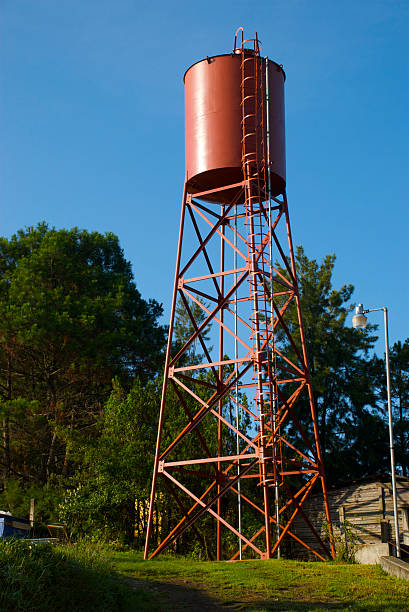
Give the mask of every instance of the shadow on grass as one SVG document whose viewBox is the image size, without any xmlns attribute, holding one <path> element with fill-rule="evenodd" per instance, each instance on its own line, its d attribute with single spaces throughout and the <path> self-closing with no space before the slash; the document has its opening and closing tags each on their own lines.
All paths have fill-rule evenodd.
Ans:
<svg viewBox="0 0 409 612">
<path fill-rule="evenodd" d="M 273 598 L 268 600 L 257 600 L 240 604 L 239 602 L 226 603 L 223 609 L 238 610 L 243 611 L 247 610 L 251 611 L 252 610 L 260 612 L 263 611 L 297 611 L 310 612 L 322 610 L 339 610 L 352 609 L 344 603 L 312 602 L 298 600 L 296 601 L 287 599 L 285 600 L 281 600 L 277 598 Z"/>
<path fill-rule="evenodd" d="M 269 599 L 255 597 L 247 601 L 237 600 L 220 599 L 207 592 L 203 586 L 186 582 L 173 582 L 149 581 L 126 577 L 125 581 L 132 589 L 146 593 L 150 600 L 150 606 L 155 605 L 154 609 L 159 612 L 172 610 L 173 611 L 203 612 L 220 610 L 255 611 L 290 611 L 339 610 L 352 609 L 356 601 L 334 603 L 321 601 L 312 601 L 287 599 L 284 594 L 282 598 L 276 597 Z M 375 609 L 373 608 L 357 607 L 360 611 Z"/>
<path fill-rule="evenodd" d="M 359 604 L 355 601 L 348 601 L 335 603 L 315 601 L 295 600 L 281 600 L 273 598 L 268 600 L 255 600 L 251 602 L 241 603 L 237 602 L 226 603 L 224 607 L 218 608 L 225 610 L 234 610 L 259 612 L 282 611 L 299 611 L 308 612 L 338 610 L 355 610 L 361 612 L 402 612 L 405 610 L 399 605 L 386 605 L 380 604 L 376 608 L 372 605 Z"/>
<path fill-rule="evenodd" d="M 197 586 L 187 585 L 190 583 L 178 582 L 172 582 L 148 581 L 125 577 L 124 581 L 135 591 L 142 591 L 155 598 L 155 610 L 162 611 L 176 611 L 183 610 L 192 612 L 195 611 L 211 611 L 233 609 L 229 606 L 225 606 L 211 595 Z"/>
</svg>

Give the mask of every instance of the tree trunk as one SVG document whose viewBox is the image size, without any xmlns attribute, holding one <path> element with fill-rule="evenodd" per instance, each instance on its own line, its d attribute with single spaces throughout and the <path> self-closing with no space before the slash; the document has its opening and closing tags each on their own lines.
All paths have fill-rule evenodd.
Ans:
<svg viewBox="0 0 409 612">
<path fill-rule="evenodd" d="M 10 441 L 10 429 L 9 416 L 6 416 L 3 420 L 3 486 L 6 487 L 6 480 L 10 477 L 11 471 Z M 11 402 L 12 396 L 12 389 L 11 366 L 11 358 L 8 353 L 7 362 L 7 395 L 6 399 Z"/>
<path fill-rule="evenodd" d="M 126 540 L 128 544 L 132 544 L 135 538 L 135 499 L 133 496 L 126 505 Z"/>
<path fill-rule="evenodd" d="M 66 477 L 68 472 L 69 454 L 69 449 L 68 445 L 66 445 L 64 459 L 62 470 L 62 476 Z"/>
<path fill-rule="evenodd" d="M 401 464 L 402 472 L 403 476 L 407 477 L 407 460 L 405 450 L 405 438 L 403 424 L 403 413 L 402 398 L 399 392 L 399 417 L 400 433 L 399 437 L 400 443 L 400 449 L 402 457 Z M 405 459 L 402 458 L 405 457 Z"/>
<path fill-rule="evenodd" d="M 10 453 L 10 437 L 9 420 L 8 416 L 3 419 L 3 485 L 6 489 L 6 482 L 9 477 L 11 472 Z"/>
<path fill-rule="evenodd" d="M 322 453 L 324 460 L 325 464 L 326 448 L 327 444 L 326 435 L 326 421 L 327 405 L 327 401 L 324 395 L 321 407 L 321 420 L 319 433 L 320 439 L 320 444 Z"/>
<path fill-rule="evenodd" d="M 54 459 L 55 451 L 55 446 L 57 438 L 57 431 L 55 426 L 54 428 L 51 440 L 48 456 L 46 464 L 46 477 L 45 481 L 46 483 L 49 478 L 51 473 L 51 466 Z"/>
</svg>

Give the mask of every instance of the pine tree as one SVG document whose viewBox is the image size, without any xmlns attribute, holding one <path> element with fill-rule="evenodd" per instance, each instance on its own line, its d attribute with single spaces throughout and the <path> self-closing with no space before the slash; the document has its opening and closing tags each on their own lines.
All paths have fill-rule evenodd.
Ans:
<svg viewBox="0 0 409 612">
<path fill-rule="evenodd" d="M 308 259 L 300 245 L 296 250 L 296 263 L 307 350 L 312 380 L 312 384 L 317 406 L 320 440 L 329 483 L 355 478 L 388 468 L 387 434 L 383 417 L 377 406 L 375 384 L 377 367 L 370 355 L 376 339 L 374 326 L 369 324 L 365 331 L 353 329 L 349 319 L 353 306 L 351 300 L 354 288 L 349 284 L 337 289 L 333 288 L 332 279 L 336 255 L 328 255 L 320 262 Z M 295 404 L 296 416 L 307 429 L 312 427 L 308 406 L 301 401 Z M 286 322 L 292 332 L 298 327 L 297 313 L 294 306 L 286 314 Z M 283 334 L 277 340 L 290 357 L 293 350 Z M 298 433 L 292 428 L 287 435 L 297 439 Z M 297 440 L 297 444 L 302 446 L 302 440 Z M 285 274 L 285 269 L 280 269 L 281 274 Z"/>
<path fill-rule="evenodd" d="M 0 410 L 3 421 L 3 477 L 30 480 L 43 484 L 54 474 L 67 474 L 69 470 L 69 446 L 66 442 L 68 432 L 83 429 L 91 433 L 110 392 L 112 377 L 117 376 L 125 386 L 129 387 L 134 376 L 138 376 L 144 382 L 155 375 L 161 365 L 165 331 L 157 322 L 163 310 L 155 300 L 143 300 L 134 283 L 130 263 L 125 259 L 117 237 L 110 233 L 104 235 L 75 228 L 71 230 L 56 230 L 41 222 L 37 227 L 21 230 L 9 240 L 0 238 Z"/>
</svg>

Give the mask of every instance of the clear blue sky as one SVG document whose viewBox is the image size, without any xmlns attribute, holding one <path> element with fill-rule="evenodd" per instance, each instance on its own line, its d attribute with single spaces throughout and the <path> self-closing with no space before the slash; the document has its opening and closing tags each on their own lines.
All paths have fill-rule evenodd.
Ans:
<svg viewBox="0 0 409 612">
<path fill-rule="evenodd" d="M 192 63 L 206 56 L 231 51 L 235 29 L 242 24 L 250 36 L 256 28 L 263 43 L 263 53 L 282 64 L 286 72 L 287 186 L 295 244 L 303 244 L 308 256 L 320 259 L 332 251 L 336 254 L 335 287 L 350 281 L 356 287 L 354 297 L 368 307 L 389 305 L 391 342 L 409 336 L 409 229 L 408 24 L 409 2 L 396 0 L 227 0 L 142 2 L 134 0 L 2 0 L 1 14 L 1 186 L 0 235 L 11 236 L 17 229 L 44 220 L 58 228 L 73 226 L 117 234 L 128 259 L 132 262 L 136 283 L 144 298 L 153 297 L 163 303 L 168 321 L 184 169 L 184 122 L 183 73 Z M 370 321 L 382 323 L 381 315 L 375 314 Z"/>
</svg>

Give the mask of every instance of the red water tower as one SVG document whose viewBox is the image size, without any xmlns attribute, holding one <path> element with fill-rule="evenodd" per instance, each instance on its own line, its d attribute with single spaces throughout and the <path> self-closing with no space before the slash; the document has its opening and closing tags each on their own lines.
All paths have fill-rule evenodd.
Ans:
<svg viewBox="0 0 409 612">
<path fill-rule="evenodd" d="M 284 72 L 282 66 L 262 56 L 259 38 L 244 40 L 242 27 L 238 29 L 232 53 L 209 57 L 194 64 L 185 72 L 186 167 L 172 304 L 144 558 L 152 558 L 168 549 L 188 529 L 209 552 L 200 530 L 200 518 L 209 513 L 215 520 L 215 558 L 277 557 L 289 538 L 320 560 L 334 555 L 331 525 L 318 432 L 318 425 L 307 356 L 286 194 L 284 105 Z M 156 542 L 150 553 L 155 499 L 159 479 L 180 516 Z M 320 486 L 330 535 L 329 542 L 324 541 L 304 512 L 305 500 Z M 166 401 L 169 384 L 185 420 L 169 442 L 170 421 Z M 189 333 L 178 346 L 175 342 L 175 309 L 189 322 Z M 295 520 L 301 518 L 318 541 L 314 549 L 294 530 Z M 294 406 L 298 400 L 304 409 L 303 419 L 298 418 Z M 222 538 L 228 530 L 234 534 L 235 549 L 231 538 Z M 200 351 L 193 359 L 192 346 Z"/>
</svg>

